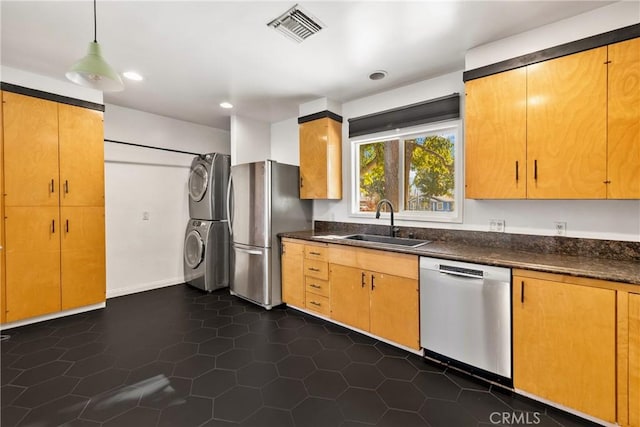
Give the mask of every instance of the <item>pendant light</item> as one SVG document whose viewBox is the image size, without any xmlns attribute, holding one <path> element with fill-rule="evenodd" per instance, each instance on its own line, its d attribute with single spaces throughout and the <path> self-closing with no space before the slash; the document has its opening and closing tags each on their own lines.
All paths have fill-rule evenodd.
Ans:
<svg viewBox="0 0 640 427">
<path fill-rule="evenodd" d="M 65 75 L 72 82 L 82 86 L 100 90 L 104 92 L 113 92 L 122 91 L 124 87 L 122 80 L 118 74 L 104 59 L 101 54 L 100 46 L 97 41 L 97 28 L 96 5 L 96 0 L 93 1 L 94 21 L 94 41 L 89 43 L 87 55 L 75 63 Z"/>
</svg>

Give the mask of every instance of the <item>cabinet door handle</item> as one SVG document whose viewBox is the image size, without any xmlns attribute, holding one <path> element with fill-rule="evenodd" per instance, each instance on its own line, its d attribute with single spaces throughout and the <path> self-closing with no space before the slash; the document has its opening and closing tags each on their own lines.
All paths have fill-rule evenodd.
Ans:
<svg viewBox="0 0 640 427">
<path fill-rule="evenodd" d="M 65 194 L 68 194 L 69 192 L 69 187 L 68 180 L 65 180 L 64 187 Z"/>
<path fill-rule="evenodd" d="M 525 295 L 525 282 L 523 281 L 521 281 L 521 301 L 522 305 L 524 303 Z"/>
<path fill-rule="evenodd" d="M 362 272 L 361 275 L 361 287 L 364 288 L 365 284 L 365 279 L 366 275 L 365 272 Z"/>
<path fill-rule="evenodd" d="M 65 232 L 68 233 L 69 233 L 69 221 L 70 220 L 66 219 L 65 226 Z"/>
<path fill-rule="evenodd" d="M 54 180 L 52 177 L 50 184 L 50 192 L 53 194 L 55 191 L 54 184 Z"/>
<path fill-rule="evenodd" d="M 375 288 L 375 286 L 374 281 L 375 277 L 372 273 L 371 278 L 371 290 L 374 290 Z"/>
<path fill-rule="evenodd" d="M 51 233 L 54 234 L 55 234 L 55 219 L 52 219 L 51 228 Z"/>
<path fill-rule="evenodd" d="M 314 284 L 310 284 L 309 286 L 316 289 L 321 289 L 321 286 L 319 285 Z"/>
<path fill-rule="evenodd" d="M 304 177 L 300 176 L 300 187 L 303 187 L 304 186 L 303 182 L 303 178 Z"/>
<path fill-rule="evenodd" d="M 321 306 L 322 304 L 318 302 L 314 301 L 310 301 L 309 303 L 316 306 Z"/>
<path fill-rule="evenodd" d="M 515 180 L 518 181 L 519 179 L 519 163 L 517 160 L 515 163 Z"/>
<path fill-rule="evenodd" d="M 317 256 L 322 255 L 318 252 L 309 252 L 310 255 L 314 255 Z"/>
<path fill-rule="evenodd" d="M 309 267 L 308 270 L 315 272 L 319 272 L 320 270 L 320 269 L 312 267 Z"/>
<path fill-rule="evenodd" d="M 538 172 L 537 164 L 537 160 L 534 160 L 534 180 L 537 180 L 538 179 L 538 175 L 537 170 Z"/>
</svg>

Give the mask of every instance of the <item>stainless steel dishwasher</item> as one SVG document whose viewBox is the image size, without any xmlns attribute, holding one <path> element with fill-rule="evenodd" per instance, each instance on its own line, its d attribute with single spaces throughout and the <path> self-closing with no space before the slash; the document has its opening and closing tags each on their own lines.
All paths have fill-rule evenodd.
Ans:
<svg viewBox="0 0 640 427">
<path fill-rule="evenodd" d="M 426 350 L 424 355 L 454 364 L 459 361 L 466 368 L 474 372 L 479 369 L 481 375 L 502 383 L 509 383 L 512 377 L 511 348 L 511 269 L 431 258 L 420 257 L 420 328 L 421 346 Z"/>
</svg>

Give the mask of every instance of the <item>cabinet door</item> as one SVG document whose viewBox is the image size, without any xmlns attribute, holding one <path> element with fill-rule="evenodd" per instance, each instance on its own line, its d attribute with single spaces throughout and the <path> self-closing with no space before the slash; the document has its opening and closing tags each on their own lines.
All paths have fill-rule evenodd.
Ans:
<svg viewBox="0 0 640 427">
<path fill-rule="evenodd" d="M 514 387 L 610 422 L 616 422 L 616 354 L 615 350 L 616 312 L 615 291 L 522 277 L 513 276 L 513 349 Z"/>
<path fill-rule="evenodd" d="M 370 332 L 379 336 L 414 349 L 420 349 L 419 336 L 419 310 L 418 306 L 419 294 L 417 280 L 399 277 L 381 273 L 371 272 L 369 281 L 371 286 L 370 301 Z"/>
<path fill-rule="evenodd" d="M 527 197 L 547 199 L 585 199 L 606 197 L 606 165 L 607 69 L 605 63 L 607 59 L 607 47 L 591 50 L 527 66 L 528 97 L 527 102 Z"/>
<path fill-rule="evenodd" d="M 60 310 L 60 227 L 58 207 L 6 207 L 5 229 L 6 233 L 6 321 L 15 321 Z"/>
<path fill-rule="evenodd" d="M 466 96 L 465 135 L 465 198 L 509 199 L 521 199 L 526 197 L 526 97 L 527 85 L 525 67 L 466 82 L 465 88 Z"/>
<path fill-rule="evenodd" d="M 62 207 L 61 212 L 61 280 L 62 310 L 104 302 L 106 295 L 105 242 L 105 220 L 103 207 Z"/>
<path fill-rule="evenodd" d="M 342 195 L 341 127 L 339 122 L 328 118 L 322 118 L 300 124 L 299 131 L 300 167 L 300 199 L 340 199 Z"/>
<path fill-rule="evenodd" d="M 60 202 L 61 206 L 104 206 L 104 151 L 103 118 L 102 112 L 69 105 L 59 104 L 59 121 L 60 189 L 61 193 Z"/>
<path fill-rule="evenodd" d="M 305 290 L 303 270 L 304 256 L 304 245 L 288 241 L 283 241 L 282 267 L 282 296 L 283 302 L 299 307 L 304 307 L 304 300 Z"/>
<path fill-rule="evenodd" d="M 3 159 L 4 145 L 4 141 L 3 108 L 3 104 L 2 100 L 3 96 L 3 91 L 0 91 L 0 245 L 3 249 L 0 249 L 0 323 L 4 323 L 6 320 L 6 299 L 5 276 L 5 258 L 4 247 L 6 247 L 4 236 L 4 216 L 3 189 L 4 163 Z"/>
<path fill-rule="evenodd" d="M 362 330 L 369 331 L 370 327 L 369 317 L 370 313 L 369 307 L 370 279 L 369 275 L 361 269 L 334 264 L 330 264 L 329 268 L 330 272 L 331 294 L 331 318 L 338 321 Z"/>
<path fill-rule="evenodd" d="M 640 37 L 623 42 L 614 44 L 608 46 L 608 57 L 609 61 L 608 78 L 608 173 L 607 197 L 614 199 L 640 199 Z"/>
<path fill-rule="evenodd" d="M 628 368 L 629 376 L 629 425 L 635 427 L 640 426 L 640 294 L 629 294 L 629 364 Z"/>
<path fill-rule="evenodd" d="M 4 152 L 5 206 L 59 206 L 58 144 L 58 105 L 54 102 L 16 94 L 4 91 L 3 96 Z"/>
</svg>

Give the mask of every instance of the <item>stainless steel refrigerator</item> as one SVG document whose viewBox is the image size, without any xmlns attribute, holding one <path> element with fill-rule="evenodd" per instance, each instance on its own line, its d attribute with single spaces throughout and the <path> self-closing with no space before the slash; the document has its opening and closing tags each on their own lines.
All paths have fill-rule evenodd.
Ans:
<svg viewBox="0 0 640 427">
<path fill-rule="evenodd" d="M 230 286 L 231 293 L 269 309 L 282 303 L 280 269 L 280 260 L 278 232 L 312 229 L 312 207 L 311 200 L 300 200 L 299 195 L 299 167 L 266 160 L 267 161 L 232 166 L 227 199 L 227 206 L 232 245 L 232 263 L 233 269 Z"/>
</svg>

